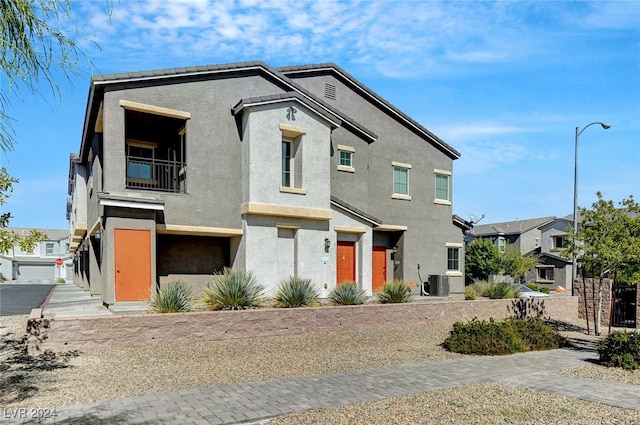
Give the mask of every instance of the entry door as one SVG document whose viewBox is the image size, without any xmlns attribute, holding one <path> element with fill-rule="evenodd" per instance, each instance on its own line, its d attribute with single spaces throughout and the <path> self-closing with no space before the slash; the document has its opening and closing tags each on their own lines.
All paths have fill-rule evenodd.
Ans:
<svg viewBox="0 0 640 425">
<path fill-rule="evenodd" d="M 115 295 L 116 301 L 136 301 L 149 300 L 151 291 L 151 235 L 149 230 L 115 229 L 114 233 L 115 243 Z"/>
<path fill-rule="evenodd" d="M 386 247 L 382 246 L 374 246 L 372 253 L 372 291 L 375 292 L 379 291 L 384 285 L 387 279 L 387 256 Z"/>
<path fill-rule="evenodd" d="M 337 268 L 337 283 L 340 284 L 345 281 L 356 282 L 355 263 L 356 258 L 355 253 L 355 242 L 339 241 L 337 243 L 337 262 L 336 260 Z"/>
</svg>

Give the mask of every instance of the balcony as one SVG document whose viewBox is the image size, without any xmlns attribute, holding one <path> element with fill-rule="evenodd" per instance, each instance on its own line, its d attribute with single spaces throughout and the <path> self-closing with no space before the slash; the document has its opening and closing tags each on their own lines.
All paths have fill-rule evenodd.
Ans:
<svg viewBox="0 0 640 425">
<path fill-rule="evenodd" d="M 150 158 L 127 156 L 127 172 L 126 187 L 130 188 L 150 190 L 174 193 L 186 193 L 186 164 L 178 161 L 164 160 Z"/>
</svg>

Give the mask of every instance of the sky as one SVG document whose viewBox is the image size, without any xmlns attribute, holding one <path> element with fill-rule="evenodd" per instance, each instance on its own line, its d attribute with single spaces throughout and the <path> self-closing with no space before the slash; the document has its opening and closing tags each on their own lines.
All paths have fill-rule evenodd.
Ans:
<svg viewBox="0 0 640 425">
<path fill-rule="evenodd" d="M 481 224 L 550 216 L 562 217 L 573 212 L 574 150 L 576 127 L 580 130 L 578 158 L 578 205 L 589 208 L 599 192 L 616 203 L 632 195 L 640 202 L 640 1 L 535 1 L 479 1 L 449 2 L 427 1 L 315 1 L 297 0 L 195 1 L 97 0 L 71 2 L 72 19 L 61 28 L 73 37 L 86 56 L 79 58 L 76 76 L 58 75 L 61 96 L 55 99 L 45 85 L 42 89 L 43 97 L 8 90 L 6 75 L 0 75 L 0 86 L 10 102 L 4 109 L 13 119 L 15 149 L 0 153 L 0 164 L 19 180 L 1 212 L 12 212 L 11 227 L 67 228 L 66 207 L 69 155 L 78 152 L 91 75 L 259 60 L 275 66 L 333 62 L 462 153 L 453 168 L 453 213 L 465 218 L 485 216 Z M 607 131 L 598 125 L 587 125 L 604 121 L 612 126 Z"/>
</svg>

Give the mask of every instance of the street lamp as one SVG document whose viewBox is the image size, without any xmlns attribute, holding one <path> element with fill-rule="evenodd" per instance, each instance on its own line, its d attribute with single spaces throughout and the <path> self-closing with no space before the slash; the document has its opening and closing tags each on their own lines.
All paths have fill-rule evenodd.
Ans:
<svg viewBox="0 0 640 425">
<path fill-rule="evenodd" d="M 579 127 L 576 127 L 575 132 L 575 150 L 574 173 L 574 188 L 573 211 L 574 237 L 577 235 L 578 228 L 577 205 L 578 191 L 577 187 L 578 177 L 578 147 L 579 137 L 585 129 L 593 125 L 598 124 L 605 130 L 611 128 L 610 124 L 602 122 L 593 122 L 583 127 L 580 131 Z M 574 283 L 577 276 L 577 256 L 575 251 L 573 255 L 572 272 L 572 296 L 574 293 Z"/>
</svg>

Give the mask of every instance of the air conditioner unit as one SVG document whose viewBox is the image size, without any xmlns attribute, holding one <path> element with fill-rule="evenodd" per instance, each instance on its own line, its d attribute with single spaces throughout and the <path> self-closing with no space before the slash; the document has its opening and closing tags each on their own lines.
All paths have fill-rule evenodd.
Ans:
<svg viewBox="0 0 640 425">
<path fill-rule="evenodd" d="M 442 275 L 429 275 L 430 296 L 444 297 L 449 295 L 449 277 Z"/>
</svg>

